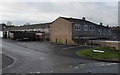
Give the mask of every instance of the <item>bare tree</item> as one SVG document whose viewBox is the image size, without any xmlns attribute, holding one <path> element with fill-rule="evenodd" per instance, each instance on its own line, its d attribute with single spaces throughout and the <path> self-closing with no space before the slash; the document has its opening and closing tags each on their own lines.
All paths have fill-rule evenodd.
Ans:
<svg viewBox="0 0 120 75">
<path fill-rule="evenodd" d="M 8 21 L 7 24 L 7 26 L 12 26 L 12 22 Z"/>
</svg>

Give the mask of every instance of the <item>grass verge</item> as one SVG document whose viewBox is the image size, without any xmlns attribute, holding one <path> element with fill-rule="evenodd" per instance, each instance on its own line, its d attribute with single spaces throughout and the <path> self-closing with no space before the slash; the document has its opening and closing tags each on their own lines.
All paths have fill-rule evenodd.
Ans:
<svg viewBox="0 0 120 75">
<path fill-rule="evenodd" d="M 86 50 L 78 51 L 76 53 L 77 55 L 90 58 L 101 60 L 112 61 L 119 61 L 120 63 L 119 58 L 120 60 L 120 51 L 116 51 L 111 48 L 107 47 L 97 47 L 95 48 L 91 48 Z M 105 52 L 103 53 L 93 52 L 93 50 L 101 50 Z"/>
</svg>

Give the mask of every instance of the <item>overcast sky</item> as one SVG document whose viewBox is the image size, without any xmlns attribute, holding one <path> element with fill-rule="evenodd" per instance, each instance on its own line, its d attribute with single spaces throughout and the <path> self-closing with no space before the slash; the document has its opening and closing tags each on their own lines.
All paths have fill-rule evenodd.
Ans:
<svg viewBox="0 0 120 75">
<path fill-rule="evenodd" d="M 22 25 L 26 23 L 31 23 L 29 24 L 38 23 L 42 23 L 51 22 L 60 16 L 64 17 L 68 17 L 79 18 L 86 17 L 86 19 L 93 22 L 98 23 L 102 22 L 103 24 L 112 26 L 114 25 L 118 25 L 118 3 L 116 2 L 0 2 L 0 16 L 1 16 L 0 20 L 1 24 L 2 22 L 6 23 L 7 21 L 11 21 L 13 24 L 18 25 Z"/>
</svg>

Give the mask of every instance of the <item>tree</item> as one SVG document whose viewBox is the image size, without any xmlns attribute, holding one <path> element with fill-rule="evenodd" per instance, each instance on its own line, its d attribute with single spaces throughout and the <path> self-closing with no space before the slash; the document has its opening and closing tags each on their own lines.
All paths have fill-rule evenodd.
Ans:
<svg viewBox="0 0 120 75">
<path fill-rule="evenodd" d="M 8 21 L 7 24 L 7 26 L 12 26 L 12 22 Z"/>
</svg>

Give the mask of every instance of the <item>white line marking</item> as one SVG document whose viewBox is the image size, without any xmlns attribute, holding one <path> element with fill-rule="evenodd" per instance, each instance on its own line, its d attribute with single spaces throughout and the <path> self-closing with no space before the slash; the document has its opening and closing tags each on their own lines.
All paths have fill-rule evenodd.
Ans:
<svg viewBox="0 0 120 75">
<path fill-rule="evenodd" d="M 7 54 L 1 53 L 13 59 L 13 63 L 10 65 L 4 68 L 0 69 L 0 71 L 1 71 L 8 68 L 13 66 L 15 63 L 16 59 L 13 57 Z"/>
<path fill-rule="evenodd" d="M 78 46 L 73 46 L 75 47 L 66 47 L 62 49 L 67 49 L 76 48 Z"/>
</svg>

